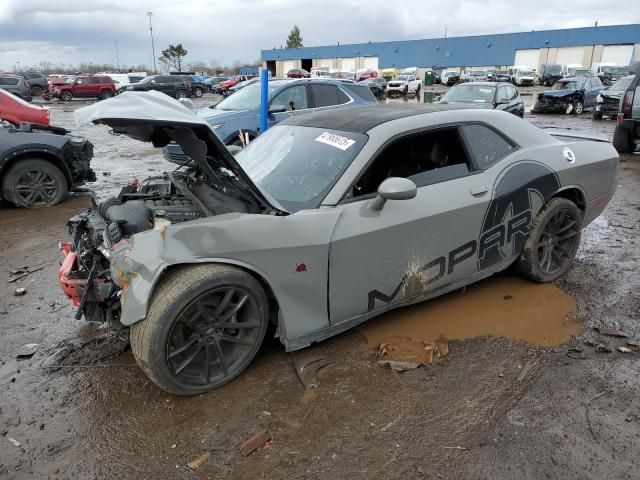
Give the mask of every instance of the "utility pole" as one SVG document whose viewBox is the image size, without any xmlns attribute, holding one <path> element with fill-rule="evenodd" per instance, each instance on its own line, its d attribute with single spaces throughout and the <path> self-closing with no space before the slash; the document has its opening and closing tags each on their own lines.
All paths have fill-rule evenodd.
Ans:
<svg viewBox="0 0 640 480">
<path fill-rule="evenodd" d="M 445 38 L 447 38 L 447 35 L 448 27 L 445 26 L 444 37 Z"/>
<path fill-rule="evenodd" d="M 120 70 L 119 56 L 118 47 L 118 42 L 119 41 L 115 40 L 115 45 L 117 61 L 117 68 L 119 72 Z"/>
<path fill-rule="evenodd" d="M 150 31 L 152 50 L 153 60 L 154 74 L 157 74 L 156 63 L 155 52 L 153 35 L 152 24 L 152 19 L 153 13 L 150 11 L 146 13 L 149 18 Z"/>
</svg>

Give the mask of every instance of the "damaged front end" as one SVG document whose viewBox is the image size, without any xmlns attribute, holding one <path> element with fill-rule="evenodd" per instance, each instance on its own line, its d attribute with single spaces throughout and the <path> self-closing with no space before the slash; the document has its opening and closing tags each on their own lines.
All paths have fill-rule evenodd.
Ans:
<svg viewBox="0 0 640 480">
<path fill-rule="evenodd" d="M 544 92 L 539 95 L 533 110 L 534 113 L 583 113 L 575 110 L 581 110 L 582 100 L 582 94 L 579 92 L 573 91 L 559 95 L 554 92 Z"/>
</svg>

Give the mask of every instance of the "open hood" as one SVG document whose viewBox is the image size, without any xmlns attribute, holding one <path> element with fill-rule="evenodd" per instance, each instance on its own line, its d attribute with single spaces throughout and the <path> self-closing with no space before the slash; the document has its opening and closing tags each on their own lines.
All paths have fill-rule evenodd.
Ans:
<svg viewBox="0 0 640 480">
<path fill-rule="evenodd" d="M 213 181 L 219 180 L 216 172 L 221 168 L 225 168 L 233 173 L 242 183 L 246 192 L 260 205 L 271 210 L 280 208 L 274 206 L 254 183 L 215 134 L 206 121 L 184 105 L 162 93 L 155 91 L 142 92 L 128 91 L 115 97 L 78 109 L 74 113 L 74 120 L 78 126 L 89 123 L 109 125 L 116 134 L 123 134 L 143 142 L 150 142 L 156 147 L 163 147 L 172 141 L 178 143 L 186 155 L 193 159 L 207 177 Z"/>
</svg>

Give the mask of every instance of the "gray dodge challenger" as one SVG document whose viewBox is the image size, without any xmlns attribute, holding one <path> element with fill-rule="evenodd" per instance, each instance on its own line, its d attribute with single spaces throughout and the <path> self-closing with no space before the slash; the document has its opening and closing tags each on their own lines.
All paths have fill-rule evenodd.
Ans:
<svg viewBox="0 0 640 480">
<path fill-rule="evenodd" d="M 65 258 L 58 275 L 64 291 L 77 307 L 77 318 L 130 325 L 131 347 L 139 366 L 160 388 L 177 395 L 193 395 L 217 388 L 239 375 L 254 358 L 270 325 L 289 352 L 340 333 L 383 312 L 444 294 L 487 277 L 514 264 L 522 275 L 536 282 L 551 282 L 567 272 L 578 249 L 582 229 L 601 213 L 616 190 L 618 155 L 605 137 L 573 130 L 541 129 L 506 112 L 441 105 L 382 105 L 295 115 L 271 129 L 233 156 L 204 121 L 182 104 L 157 92 L 125 94 L 76 111 L 76 122 L 109 125 L 114 132 L 162 147 L 171 142 L 179 144 L 191 160 L 162 175 L 124 187 L 118 196 L 104 200 L 69 220 L 70 240 L 61 245 Z"/>
</svg>

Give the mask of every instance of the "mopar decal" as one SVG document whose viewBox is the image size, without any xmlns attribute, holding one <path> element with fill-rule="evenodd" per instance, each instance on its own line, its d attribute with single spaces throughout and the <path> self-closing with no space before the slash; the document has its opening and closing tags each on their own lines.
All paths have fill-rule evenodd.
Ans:
<svg viewBox="0 0 640 480">
<path fill-rule="evenodd" d="M 521 252 L 530 230 L 534 212 L 561 187 L 555 173 L 548 166 L 534 162 L 522 162 L 511 167 L 499 178 L 494 194 L 484 218 L 479 238 L 460 246 L 420 267 L 417 273 L 422 276 L 424 285 L 429 285 L 454 272 L 456 265 L 477 255 L 479 270 L 490 268 L 507 258 L 516 256 Z M 400 293 L 408 279 L 406 274 L 390 295 L 374 289 L 368 293 L 368 312 L 375 309 L 377 300 L 389 305 Z"/>
</svg>

